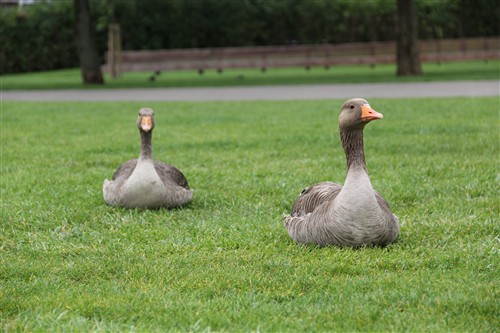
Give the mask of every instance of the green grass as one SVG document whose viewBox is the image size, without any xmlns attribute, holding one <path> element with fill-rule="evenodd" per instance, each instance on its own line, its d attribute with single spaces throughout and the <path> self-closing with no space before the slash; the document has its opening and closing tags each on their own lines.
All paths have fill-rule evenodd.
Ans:
<svg viewBox="0 0 500 333">
<path fill-rule="evenodd" d="M 5 331 L 243 331 L 466 331 L 485 332 L 498 330 L 499 268 L 498 245 L 499 125 L 499 98 L 443 98 L 435 99 L 373 99 L 370 104 L 386 117 L 367 126 L 365 133 L 367 161 L 373 185 L 387 199 L 402 223 L 399 241 L 387 248 L 340 249 L 307 247 L 293 244 L 281 222 L 302 187 L 324 180 L 344 182 L 345 162 L 338 138 L 337 121 L 340 100 L 268 102 L 148 103 L 156 110 L 157 122 L 153 141 L 155 158 L 176 165 L 184 172 L 195 192 L 194 200 L 186 209 L 148 211 L 119 209 L 106 206 L 101 193 L 103 178 L 110 177 L 119 164 L 138 155 L 139 138 L 134 119 L 142 103 L 52 103 L 2 102 L 1 129 L 0 330 Z"/>
<path fill-rule="evenodd" d="M 202 87 L 225 86 L 242 86 L 292 84 L 332 84 L 355 83 L 392 82 L 426 81 L 475 80 L 492 80 L 499 79 L 500 72 L 499 67 L 499 60 L 486 63 L 481 61 L 469 62 L 452 62 L 439 65 L 434 63 L 423 64 L 424 76 L 398 78 L 395 74 L 396 70 L 394 65 L 378 65 L 373 68 L 364 65 L 352 66 L 339 66 L 326 70 L 322 68 L 312 68 L 309 72 L 302 68 L 292 68 L 270 69 L 264 73 L 256 69 L 238 69 L 228 70 L 220 74 L 215 71 L 208 71 L 202 75 L 198 75 L 196 71 L 187 71 L 165 72 L 158 76 L 154 82 L 148 80 L 152 72 L 126 72 L 121 78 L 113 80 L 106 76 L 106 85 L 100 87 L 93 85 L 82 85 L 79 70 L 77 69 L 0 76 L 2 90 L 23 89 L 36 89 L 101 88 L 138 88 L 161 87 Z"/>
</svg>

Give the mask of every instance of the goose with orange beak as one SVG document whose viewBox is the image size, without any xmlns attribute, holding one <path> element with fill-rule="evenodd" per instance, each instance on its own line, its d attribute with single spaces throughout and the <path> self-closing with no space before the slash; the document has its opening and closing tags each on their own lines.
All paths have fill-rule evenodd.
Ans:
<svg viewBox="0 0 500 333">
<path fill-rule="evenodd" d="M 368 175 L 365 159 L 363 141 L 363 128 L 371 121 L 384 118 L 382 114 L 372 109 L 365 99 L 355 98 L 347 101 L 342 105 L 339 121 L 340 136 L 343 149 L 345 153 L 347 162 L 347 174 L 344 186 L 331 182 L 321 182 L 303 190 L 293 205 L 290 215 L 284 216 L 284 224 L 291 238 L 298 243 L 324 246 L 333 245 L 353 247 L 370 246 L 385 246 L 395 241 L 399 233 L 399 222 L 397 217 L 392 213 L 386 200 L 377 192 L 373 188 Z"/>
<path fill-rule="evenodd" d="M 192 197 L 192 192 L 190 189 L 186 178 L 181 171 L 173 166 L 152 159 L 152 133 L 155 126 L 154 111 L 149 108 L 142 108 L 137 119 L 137 126 L 139 130 L 141 138 L 140 154 L 139 159 L 130 160 L 121 165 L 113 175 L 112 180 L 105 180 L 103 186 L 103 193 L 104 199 L 109 205 L 130 208 L 171 208 L 181 206 L 188 203 Z"/>
</svg>

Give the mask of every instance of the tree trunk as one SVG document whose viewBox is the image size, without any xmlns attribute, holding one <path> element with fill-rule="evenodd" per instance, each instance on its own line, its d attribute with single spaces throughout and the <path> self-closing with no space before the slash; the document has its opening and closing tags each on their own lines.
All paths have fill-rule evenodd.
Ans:
<svg viewBox="0 0 500 333">
<path fill-rule="evenodd" d="M 416 14 L 414 8 L 414 0 L 397 0 L 398 26 L 397 53 L 397 76 L 421 75 L 422 71 L 418 48 L 417 29 L 417 23 Z"/>
<path fill-rule="evenodd" d="M 103 84 L 104 82 L 97 53 L 93 26 L 91 25 L 90 9 L 88 0 L 74 0 L 74 9 L 76 29 L 76 34 L 79 53 L 79 59 L 82 79 L 85 84 Z"/>
</svg>

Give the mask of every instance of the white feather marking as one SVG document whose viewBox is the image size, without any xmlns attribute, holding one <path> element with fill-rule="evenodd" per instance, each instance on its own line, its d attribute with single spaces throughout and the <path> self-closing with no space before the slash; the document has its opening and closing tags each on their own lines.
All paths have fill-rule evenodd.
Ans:
<svg viewBox="0 0 500 333">
<path fill-rule="evenodd" d="M 134 171 L 124 185 L 123 192 L 123 196 L 121 201 L 130 207 L 151 207 L 160 206 L 165 192 L 165 187 L 156 171 L 152 160 L 140 160 L 137 165 Z"/>
</svg>

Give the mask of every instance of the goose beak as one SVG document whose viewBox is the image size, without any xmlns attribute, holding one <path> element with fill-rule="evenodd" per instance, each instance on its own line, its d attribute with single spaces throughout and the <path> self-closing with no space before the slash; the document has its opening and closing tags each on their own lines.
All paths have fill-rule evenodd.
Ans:
<svg viewBox="0 0 500 333">
<path fill-rule="evenodd" d="M 361 108 L 361 118 L 363 122 L 367 122 L 378 119 L 382 119 L 383 117 L 384 116 L 380 113 L 372 109 L 370 105 L 368 104 L 364 104 Z"/>
<path fill-rule="evenodd" d="M 152 117 L 150 116 L 142 116 L 140 125 L 142 129 L 146 132 L 149 132 L 152 128 Z"/>
</svg>

